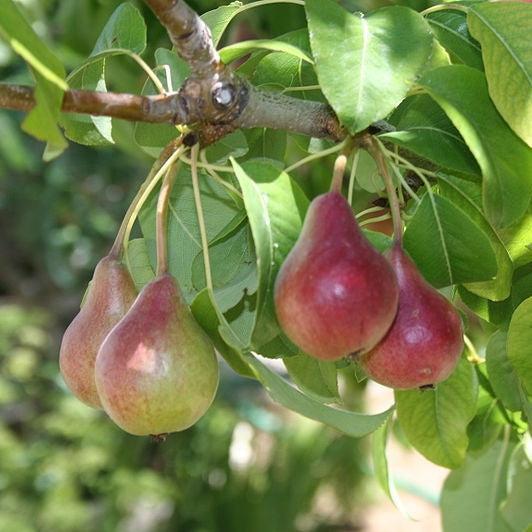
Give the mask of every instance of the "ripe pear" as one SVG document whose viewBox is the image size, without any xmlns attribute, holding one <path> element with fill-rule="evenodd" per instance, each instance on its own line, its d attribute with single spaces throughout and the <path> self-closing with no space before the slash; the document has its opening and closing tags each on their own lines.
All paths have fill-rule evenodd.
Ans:
<svg viewBox="0 0 532 532">
<path fill-rule="evenodd" d="M 97 408 L 101 408 L 100 400 L 97 393 L 94 376 L 94 366 L 96 357 L 101 344 L 109 332 L 127 312 L 135 300 L 137 293 L 132 279 L 126 267 L 117 259 L 111 256 L 107 256 L 100 260 L 96 267 L 85 301 L 80 311 L 65 332 L 62 341 L 59 360 L 61 372 L 66 383 L 72 392 L 82 401 L 88 405 Z"/>
<path fill-rule="evenodd" d="M 395 321 L 385 337 L 374 349 L 363 355 L 360 360 L 361 366 L 372 379 L 386 386 L 398 389 L 407 389 L 434 385 L 448 378 L 456 366 L 463 350 L 463 335 L 461 319 L 453 305 L 423 278 L 412 261 L 405 253 L 400 245 L 395 243 L 388 255 L 397 277 L 400 291 L 398 312 Z"/>
<path fill-rule="evenodd" d="M 102 344 L 97 357 L 95 372 L 97 389 L 104 409 L 113 421 L 125 431 L 135 435 L 159 435 L 183 430 L 194 424 L 206 411 L 212 402 L 217 389 L 219 374 L 217 359 L 212 343 L 194 319 L 182 296 L 176 280 L 169 273 L 162 273 L 145 286 L 127 314 L 113 329 Z"/>
<path fill-rule="evenodd" d="M 386 258 L 377 252 L 365 238 L 358 225 L 349 204 L 338 192 L 332 191 L 315 198 L 309 207 L 300 236 L 284 262 L 276 279 L 274 295 L 277 318 L 283 330 L 292 341 L 307 354 L 322 360 L 334 360 L 355 353 L 371 349 L 380 341 L 391 325 L 397 311 L 398 289 L 394 273 Z"/>
</svg>

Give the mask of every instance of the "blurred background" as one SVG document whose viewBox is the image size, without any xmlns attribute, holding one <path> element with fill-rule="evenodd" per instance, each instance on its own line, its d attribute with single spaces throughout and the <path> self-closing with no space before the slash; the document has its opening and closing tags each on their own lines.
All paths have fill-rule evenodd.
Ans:
<svg viewBox="0 0 532 532">
<path fill-rule="evenodd" d="M 384 530 L 439 531 L 437 497 L 445 472 L 403 447 L 398 434 L 389 454 L 407 502 L 420 522 L 407 521 L 384 498 L 372 476 L 368 439 L 353 440 L 273 405 L 260 386 L 224 369 L 216 403 L 196 426 L 161 443 L 127 435 L 107 420 L 103 413 L 84 406 L 68 392 L 58 372 L 58 350 L 62 333 L 79 308 L 80 300 L 98 259 L 106 254 L 128 204 L 151 162 L 135 145 L 130 124 L 121 124 L 117 145 L 95 149 L 72 144 L 62 156 L 48 164 L 42 162 L 43 146 L 20 131 L 21 115 L 0 110 L 0 532 L 53 531 L 202 531 L 259 532 Z M 38 34 L 47 40 L 70 71 L 89 54 L 105 22 L 120 2 L 116 0 L 26 0 L 18 2 Z M 233 24 L 226 40 L 272 37 L 305 26 L 304 13 L 298 6 L 283 5 L 248 11 Z M 139 92 L 145 78 L 132 62 L 123 58 L 110 60 L 111 90 Z M 391 396 L 377 385 L 367 390 L 348 379 L 345 395 L 354 406 L 364 400 L 375 413 L 390 404 Z M 0 41 L 0 81 L 31 83 L 26 66 Z M 135 2 L 147 20 L 149 47 L 143 57 L 150 63 L 155 47 L 168 46 L 167 36 L 141 2 Z M 318 189 L 330 170 L 330 161 L 313 167 L 312 181 Z M 379 5 L 373 1 L 343 1 L 347 8 L 365 10 Z M 202 13 L 224 3 L 212 0 L 189 2 Z M 425 7 L 422 1 L 408 4 L 418 9 Z"/>
</svg>

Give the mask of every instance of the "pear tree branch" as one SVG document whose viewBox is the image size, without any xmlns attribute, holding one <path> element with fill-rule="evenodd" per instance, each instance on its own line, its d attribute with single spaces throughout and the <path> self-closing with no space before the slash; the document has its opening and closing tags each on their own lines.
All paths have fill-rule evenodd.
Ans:
<svg viewBox="0 0 532 532">
<path fill-rule="evenodd" d="M 131 121 L 188 125 L 198 132 L 201 144 L 207 145 L 236 129 L 261 127 L 285 130 L 320 138 L 328 138 L 338 141 L 347 136 L 329 105 L 294 98 L 281 94 L 259 90 L 222 62 L 213 42 L 209 28 L 197 14 L 182 0 L 145 0 L 167 31 L 177 52 L 190 66 L 191 73 L 178 92 L 165 95 L 150 96 L 77 90 L 66 90 L 62 104 L 62 111 L 68 113 L 79 113 L 97 116 L 107 116 Z M 18 85 L 0 84 L 0 108 L 29 112 L 35 105 L 34 90 L 30 87 Z"/>
</svg>

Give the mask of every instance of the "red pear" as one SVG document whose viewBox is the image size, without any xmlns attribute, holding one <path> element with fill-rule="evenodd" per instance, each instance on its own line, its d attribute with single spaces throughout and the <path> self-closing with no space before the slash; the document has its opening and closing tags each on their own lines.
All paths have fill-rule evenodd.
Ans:
<svg viewBox="0 0 532 532">
<path fill-rule="evenodd" d="M 375 346 L 383 337 L 391 325 L 397 311 L 398 289 L 394 272 L 386 259 L 374 249 L 361 232 L 348 202 L 338 192 L 329 192 L 314 199 L 309 207 L 300 236 L 282 266 L 275 284 L 275 303 L 278 320 L 282 328 L 289 338 L 307 354 L 322 360 L 335 360 L 350 354 L 368 350 Z"/>
<path fill-rule="evenodd" d="M 135 435 L 157 435 L 184 430 L 196 422 L 206 411 L 212 402 L 218 385 L 218 365 L 213 345 L 193 317 L 181 294 L 178 284 L 170 274 L 164 272 L 145 286 L 127 314 L 114 328 L 104 341 L 97 356 L 95 372 L 97 388 L 104 409 L 114 422 L 124 430 Z"/>
<path fill-rule="evenodd" d="M 463 335 L 461 319 L 452 304 L 428 283 L 423 278 L 412 261 L 405 253 L 399 244 L 395 244 L 389 252 L 388 256 L 397 276 L 400 291 L 398 312 L 392 327 L 382 341 L 372 350 L 361 357 L 360 364 L 370 378 L 382 384 L 397 389 L 406 389 L 434 385 L 448 378 L 456 366 L 463 350 Z"/>
<path fill-rule="evenodd" d="M 60 369 L 66 383 L 73 393 L 82 401 L 88 405 L 97 408 L 101 407 L 95 384 L 94 373 L 94 366 L 96 357 L 101 344 L 109 332 L 127 312 L 133 303 L 137 295 L 135 287 L 127 268 L 119 261 L 111 256 L 107 256 L 100 260 L 97 266 L 84 303 L 80 311 L 64 333 L 60 350 Z"/>
</svg>

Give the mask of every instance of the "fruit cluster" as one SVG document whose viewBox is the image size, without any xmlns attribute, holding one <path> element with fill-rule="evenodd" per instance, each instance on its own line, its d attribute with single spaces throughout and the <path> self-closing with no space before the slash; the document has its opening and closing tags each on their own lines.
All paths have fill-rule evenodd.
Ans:
<svg viewBox="0 0 532 532">
<path fill-rule="evenodd" d="M 194 319 L 182 296 L 176 280 L 167 272 L 159 275 L 144 287 L 138 296 L 128 270 L 116 257 L 108 256 L 99 261 L 84 305 L 64 334 L 60 352 L 60 368 L 66 383 L 76 396 L 90 406 L 104 409 L 111 419 L 124 430 L 134 435 L 159 435 L 186 429 L 197 421 L 210 406 L 218 386 L 218 366 L 214 349 L 209 339 Z"/>
<path fill-rule="evenodd" d="M 398 389 L 431 386 L 446 379 L 455 368 L 463 348 L 463 337 L 460 317 L 452 305 L 424 280 L 402 248 L 400 234 L 386 256 L 377 252 L 366 239 L 359 227 L 349 204 L 339 192 L 338 181 L 331 191 L 314 199 L 310 206 L 299 238 L 283 264 L 276 280 L 274 295 L 278 321 L 285 333 L 304 353 L 322 360 L 334 361 L 344 357 L 356 358 L 368 375 L 377 382 Z M 124 233 L 120 232 L 110 253 L 97 265 L 84 305 L 64 334 L 60 352 L 60 368 L 66 383 L 77 397 L 90 406 L 103 409 L 118 426 L 132 434 L 158 436 L 188 428 L 206 412 L 216 393 L 219 376 L 216 354 L 212 343 L 197 323 L 182 296 L 177 282 L 167 271 L 166 232 L 165 219 L 171 181 L 169 176 L 161 188 L 157 213 L 157 276 L 137 294 L 132 278 L 121 261 Z"/>
<path fill-rule="evenodd" d="M 350 206 L 340 193 L 331 191 L 314 199 L 310 206 L 299 238 L 283 264 L 276 280 L 275 301 L 278 320 L 286 335 L 307 354 L 322 360 L 336 360 L 346 356 L 356 358 L 368 376 L 379 383 L 397 389 L 432 386 L 446 379 L 453 371 L 463 350 L 463 336 L 461 320 L 455 308 L 423 278 L 412 261 L 403 250 L 399 238 L 385 256 L 379 254 L 366 239 L 357 223 Z"/>
</svg>

